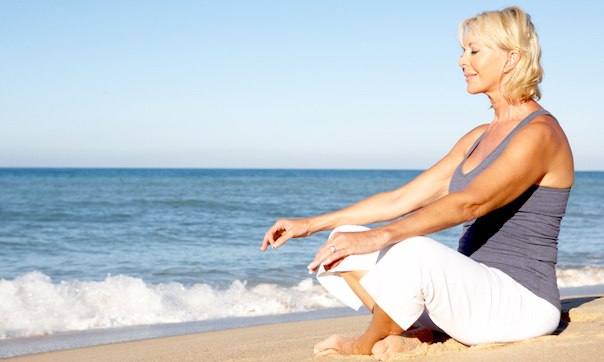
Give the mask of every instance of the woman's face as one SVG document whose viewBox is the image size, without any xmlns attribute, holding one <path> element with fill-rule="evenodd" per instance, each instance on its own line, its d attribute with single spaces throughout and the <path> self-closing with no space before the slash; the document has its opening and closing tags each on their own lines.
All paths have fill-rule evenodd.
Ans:
<svg viewBox="0 0 604 362">
<path fill-rule="evenodd" d="M 459 64 L 462 68 L 466 79 L 468 92 L 472 94 L 484 93 L 491 96 L 501 91 L 501 86 L 504 75 L 505 75 L 504 68 L 506 64 L 507 56 L 506 52 L 500 49 L 493 49 L 488 47 L 478 39 L 471 29 L 469 30 L 464 37 L 463 45 L 464 51 L 462 56 L 459 61 Z"/>
</svg>

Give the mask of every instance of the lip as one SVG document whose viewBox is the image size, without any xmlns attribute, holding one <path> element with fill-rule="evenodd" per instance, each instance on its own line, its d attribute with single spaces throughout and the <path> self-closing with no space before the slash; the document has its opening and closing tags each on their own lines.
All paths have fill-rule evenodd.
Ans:
<svg viewBox="0 0 604 362">
<path fill-rule="evenodd" d="M 469 74 L 464 73 L 464 75 L 466 78 L 466 80 L 467 82 L 472 79 L 477 75 L 475 74 L 471 74 L 467 73 Z"/>
</svg>

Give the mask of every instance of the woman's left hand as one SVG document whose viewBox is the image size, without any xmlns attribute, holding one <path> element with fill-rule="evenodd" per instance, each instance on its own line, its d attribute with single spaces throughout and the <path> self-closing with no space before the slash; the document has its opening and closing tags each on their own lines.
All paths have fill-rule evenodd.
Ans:
<svg viewBox="0 0 604 362">
<path fill-rule="evenodd" d="M 379 236 L 381 234 L 375 229 L 359 232 L 335 232 L 332 236 L 318 251 L 313 261 L 308 265 L 309 273 L 315 272 L 320 265 L 324 264 L 325 268 L 328 270 L 336 266 L 347 256 L 354 255 L 368 254 L 382 249 L 385 245 L 384 239 Z"/>
</svg>

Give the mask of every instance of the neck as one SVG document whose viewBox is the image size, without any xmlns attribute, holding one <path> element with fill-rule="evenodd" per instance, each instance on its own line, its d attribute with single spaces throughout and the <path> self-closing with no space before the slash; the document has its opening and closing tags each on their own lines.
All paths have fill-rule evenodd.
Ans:
<svg viewBox="0 0 604 362">
<path fill-rule="evenodd" d="M 488 95 L 493 109 L 495 113 L 493 123 L 523 120 L 528 114 L 530 114 L 541 107 L 533 100 L 525 101 L 511 101 L 504 97 L 501 93 L 496 96 Z"/>
</svg>

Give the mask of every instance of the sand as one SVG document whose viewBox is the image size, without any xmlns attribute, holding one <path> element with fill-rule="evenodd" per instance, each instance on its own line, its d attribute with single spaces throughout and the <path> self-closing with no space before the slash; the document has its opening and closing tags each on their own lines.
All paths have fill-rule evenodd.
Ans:
<svg viewBox="0 0 604 362">
<path fill-rule="evenodd" d="M 44 353 L 12 358 L 6 360 L 27 362 L 42 361 L 251 361 L 301 361 L 314 359 L 313 345 L 331 334 L 360 335 L 365 329 L 371 319 L 369 315 L 270 325 L 152 339 Z M 432 361 L 588 361 L 604 361 L 604 294 L 599 295 L 566 297 L 562 299 L 563 309 L 562 322 L 554 335 L 535 338 L 520 342 L 504 344 L 500 343 L 484 344 L 468 347 L 444 336 L 430 345 L 425 344 L 412 351 L 396 356 L 395 360 Z M 373 361 L 372 356 L 330 356 L 320 360 Z"/>
</svg>

